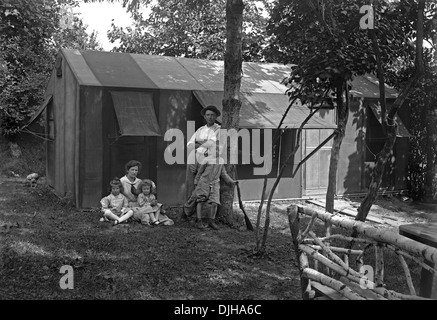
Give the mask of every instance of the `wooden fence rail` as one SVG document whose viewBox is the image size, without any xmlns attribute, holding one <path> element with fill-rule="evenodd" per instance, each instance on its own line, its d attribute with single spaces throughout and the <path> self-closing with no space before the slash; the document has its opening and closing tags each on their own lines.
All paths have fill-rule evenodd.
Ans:
<svg viewBox="0 0 437 320">
<path fill-rule="evenodd" d="M 371 225 L 334 214 L 315 210 L 300 205 L 291 205 L 287 209 L 290 230 L 297 259 L 299 266 L 303 299 L 312 299 L 317 298 L 315 292 L 319 293 L 320 298 L 327 297 L 334 299 L 363 300 L 384 300 L 388 299 L 399 300 L 429 300 L 417 295 L 412 280 L 411 274 L 405 258 L 409 258 L 435 275 L 437 270 L 426 264 L 424 259 L 437 265 L 437 249 L 404 237 L 388 229 L 377 228 Z M 384 281 L 384 264 L 383 248 L 388 248 L 398 256 L 401 268 L 404 272 L 410 294 L 404 294 L 385 288 Z M 327 224 L 351 231 L 357 231 L 360 237 L 354 238 L 338 234 L 332 234 L 327 237 L 318 237 L 312 229 L 317 218 Z M 375 258 L 374 273 L 370 279 L 365 273 L 363 258 L 364 252 L 369 247 L 375 247 Z M 330 246 L 330 241 L 336 239 L 348 243 L 349 247 Z M 304 228 L 300 224 L 300 215 L 311 216 L 309 224 Z M 366 246 L 363 250 L 352 249 L 353 243 L 360 243 Z M 350 265 L 350 256 L 356 256 L 356 271 Z M 328 271 L 325 275 L 319 269 L 320 263 Z M 313 262 L 314 267 L 310 267 L 310 261 Z"/>
</svg>

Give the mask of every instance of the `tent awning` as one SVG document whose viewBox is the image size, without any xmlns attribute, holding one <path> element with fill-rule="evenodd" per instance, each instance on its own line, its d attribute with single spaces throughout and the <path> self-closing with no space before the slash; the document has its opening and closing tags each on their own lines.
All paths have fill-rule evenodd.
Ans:
<svg viewBox="0 0 437 320">
<path fill-rule="evenodd" d="M 410 137 L 410 133 L 401 120 L 397 114 L 394 119 L 398 126 L 397 138 L 398 137 Z M 378 104 L 370 104 L 370 108 L 374 114 L 380 124 L 382 124 L 381 109 L 380 105 Z"/>
<path fill-rule="evenodd" d="M 274 129 L 278 126 L 281 119 L 289 104 L 288 98 L 285 94 L 265 93 L 253 93 L 241 92 L 240 97 L 242 104 L 239 123 L 239 128 L 265 128 Z M 293 129 L 297 129 L 309 114 L 311 110 L 296 103 L 290 109 L 281 128 L 287 127 Z M 214 105 L 222 112 L 222 107 L 223 91 L 205 91 L 195 90 L 193 92 L 197 100 L 199 101 L 203 108 L 209 105 Z M 336 129 L 337 125 L 318 116 L 314 115 L 303 128 L 306 129 Z M 222 122 L 220 116 L 216 121 Z"/>
<path fill-rule="evenodd" d="M 43 103 L 37 110 L 35 113 L 28 122 L 28 123 L 21 128 L 22 129 L 26 128 L 28 126 L 34 122 L 41 114 L 53 98 L 53 95 L 48 95 Z"/>
<path fill-rule="evenodd" d="M 114 106 L 120 129 L 122 136 L 161 136 L 160 128 L 155 114 L 152 94 L 148 93 L 131 91 L 110 91 L 112 96 Z"/>
</svg>

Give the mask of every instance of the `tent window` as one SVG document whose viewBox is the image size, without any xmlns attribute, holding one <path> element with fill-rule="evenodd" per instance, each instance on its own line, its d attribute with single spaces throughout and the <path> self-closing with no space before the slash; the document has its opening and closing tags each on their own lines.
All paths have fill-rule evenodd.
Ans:
<svg viewBox="0 0 437 320">
<path fill-rule="evenodd" d="M 122 136 L 160 136 L 161 134 L 154 108 L 153 99 L 153 94 L 149 93 L 130 91 L 111 91 L 114 107 L 121 135 Z"/>
<path fill-rule="evenodd" d="M 368 104 L 367 117 L 366 142 L 366 162 L 376 162 L 376 157 L 382 150 L 386 140 L 381 122 L 381 108 L 379 104 Z M 394 119 L 398 126 L 398 130 L 397 137 L 401 138 L 410 136 L 410 134 L 397 114 Z"/>
<path fill-rule="evenodd" d="M 368 107 L 367 118 L 366 138 L 365 142 L 366 146 L 365 159 L 366 162 L 376 162 L 376 157 L 382 150 L 386 140 L 383 130 L 382 126 L 371 106 Z"/>
<path fill-rule="evenodd" d="M 253 179 L 260 178 L 260 176 L 254 176 L 253 168 L 262 168 L 265 164 L 255 164 L 253 160 L 253 146 L 255 142 L 253 140 L 253 129 L 247 129 L 249 132 L 250 143 L 249 141 L 245 141 L 241 138 L 238 139 L 238 149 L 239 151 L 237 168 L 238 172 L 238 179 Z M 272 178 L 277 177 L 278 169 L 280 147 L 278 143 L 272 151 L 272 167 L 270 173 L 268 174 L 268 178 Z M 269 146 L 265 146 L 264 141 L 264 130 L 260 129 L 260 144 L 259 148 L 261 157 L 264 157 L 264 154 Z M 248 148 L 243 148 L 243 143 L 250 146 L 250 150 L 248 155 L 245 155 L 247 159 L 243 158 L 242 150 L 246 150 Z M 276 130 L 272 130 L 272 137 L 274 137 Z M 245 160 L 250 160 L 247 162 L 242 162 Z"/>
</svg>

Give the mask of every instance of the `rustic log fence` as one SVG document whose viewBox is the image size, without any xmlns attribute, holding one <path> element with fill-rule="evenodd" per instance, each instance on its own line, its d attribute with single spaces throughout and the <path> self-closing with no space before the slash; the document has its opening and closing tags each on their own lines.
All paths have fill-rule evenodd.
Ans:
<svg viewBox="0 0 437 320">
<path fill-rule="evenodd" d="M 437 267 L 437 249 L 402 236 L 388 229 L 383 229 L 336 214 L 314 210 L 310 208 L 298 205 L 292 205 L 287 208 L 288 219 L 294 247 L 299 267 L 303 299 L 325 299 L 364 300 L 429 300 L 416 294 L 410 271 L 405 258 L 412 260 L 420 266 L 435 275 L 437 270 L 426 264 L 424 260 L 431 262 Z M 384 262 L 383 247 L 393 251 L 399 258 L 400 269 L 404 272 L 408 288 L 409 294 L 400 293 L 386 288 L 384 282 Z M 324 237 L 318 237 L 313 230 L 316 218 L 328 225 L 335 226 L 351 232 L 355 230 L 359 233 L 359 237 L 355 238 L 337 234 L 330 234 Z M 373 246 L 375 250 L 375 265 L 369 270 L 364 264 L 363 258 L 364 252 Z M 300 219 L 301 214 L 311 217 L 307 226 L 301 232 Z M 331 246 L 332 239 L 343 242 L 349 245 L 347 247 Z M 363 250 L 352 249 L 355 242 L 365 245 Z M 356 270 L 349 265 L 353 257 L 355 260 Z M 373 274 L 368 277 L 366 273 L 374 269 Z M 322 265 L 325 272 L 320 271 Z M 313 267 L 309 266 L 311 260 Z"/>
</svg>

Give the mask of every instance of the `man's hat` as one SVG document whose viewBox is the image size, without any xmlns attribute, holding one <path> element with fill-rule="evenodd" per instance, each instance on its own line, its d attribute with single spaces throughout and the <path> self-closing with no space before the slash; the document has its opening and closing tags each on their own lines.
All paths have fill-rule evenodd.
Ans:
<svg viewBox="0 0 437 320">
<path fill-rule="evenodd" d="M 216 113 L 216 114 L 218 118 L 221 114 L 221 112 L 217 109 L 218 108 L 212 105 L 210 105 L 206 107 L 201 110 L 201 115 L 204 116 L 206 111 L 209 110 L 210 110 Z"/>
</svg>

